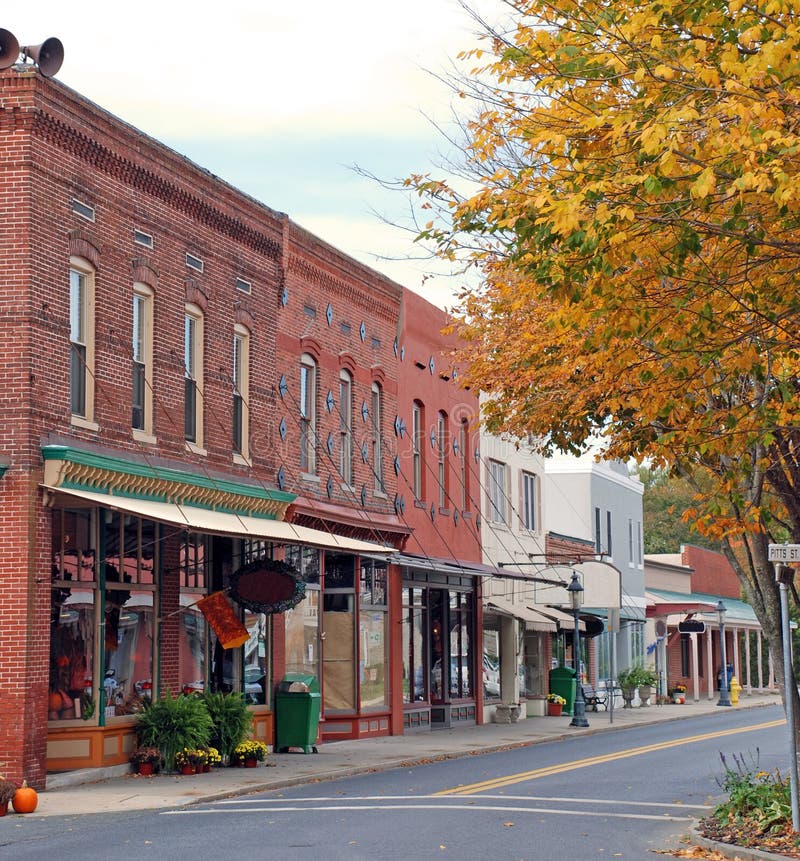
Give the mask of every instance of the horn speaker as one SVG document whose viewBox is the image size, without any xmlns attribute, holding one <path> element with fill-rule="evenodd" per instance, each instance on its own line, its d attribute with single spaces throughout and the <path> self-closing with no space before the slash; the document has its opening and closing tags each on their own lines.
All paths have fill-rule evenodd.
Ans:
<svg viewBox="0 0 800 861">
<path fill-rule="evenodd" d="M 10 31 L 0 28 L 0 69 L 10 68 L 17 60 L 20 52 L 20 47 L 18 41 Z"/>
<path fill-rule="evenodd" d="M 44 76 L 49 78 L 55 75 L 61 67 L 64 57 L 64 50 L 61 41 L 55 37 L 50 37 L 39 45 L 22 47 L 23 52 L 35 62 Z"/>
</svg>

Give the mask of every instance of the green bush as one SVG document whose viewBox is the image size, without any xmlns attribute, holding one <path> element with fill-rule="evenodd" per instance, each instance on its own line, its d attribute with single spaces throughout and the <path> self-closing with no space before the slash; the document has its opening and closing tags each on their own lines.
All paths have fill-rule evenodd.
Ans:
<svg viewBox="0 0 800 861">
<path fill-rule="evenodd" d="M 636 664 L 625 670 L 620 671 L 617 678 L 618 682 L 622 688 L 634 688 L 644 685 L 655 686 L 657 682 L 657 677 L 654 671 L 639 664 Z"/>
<path fill-rule="evenodd" d="M 252 723 L 252 715 L 246 706 L 244 694 L 235 693 L 214 693 L 208 692 L 203 695 L 203 700 L 212 723 L 210 743 L 219 750 L 222 757 L 230 758 L 236 746 L 250 734 Z"/>
<path fill-rule="evenodd" d="M 151 746 L 159 748 L 163 755 L 166 769 L 170 771 L 175 770 L 175 756 L 178 751 L 187 748 L 204 748 L 208 746 L 213 723 L 202 697 L 180 695 L 174 699 L 168 690 L 163 699 L 146 703 L 142 711 L 138 713 L 137 733 L 139 747 Z"/>
</svg>

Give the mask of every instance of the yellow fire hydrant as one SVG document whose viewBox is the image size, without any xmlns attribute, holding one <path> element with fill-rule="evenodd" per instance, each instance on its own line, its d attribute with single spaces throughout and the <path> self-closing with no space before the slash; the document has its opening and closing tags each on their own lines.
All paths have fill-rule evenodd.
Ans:
<svg viewBox="0 0 800 861">
<path fill-rule="evenodd" d="M 732 676 L 730 684 L 730 693 L 731 703 L 734 705 L 738 704 L 739 698 L 739 694 L 742 688 L 735 676 Z"/>
</svg>

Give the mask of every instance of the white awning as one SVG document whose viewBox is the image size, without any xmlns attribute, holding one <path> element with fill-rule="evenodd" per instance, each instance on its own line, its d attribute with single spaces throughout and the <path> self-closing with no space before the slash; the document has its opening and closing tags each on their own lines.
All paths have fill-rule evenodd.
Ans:
<svg viewBox="0 0 800 861">
<path fill-rule="evenodd" d="M 492 596 L 485 606 L 488 610 L 519 619 L 525 622 L 526 630 L 531 630 L 555 632 L 558 628 L 555 622 L 526 606 L 515 604 L 497 596 Z"/>
<path fill-rule="evenodd" d="M 42 485 L 46 491 L 78 498 L 95 505 L 132 514 L 146 519 L 169 524 L 197 533 L 226 535 L 257 540 L 267 540 L 282 544 L 301 544 L 351 553 L 366 553 L 387 556 L 396 552 L 395 548 L 371 542 L 346 537 L 282 521 L 209 510 L 187 505 L 152 501 L 139 498 L 119 496 L 80 489 L 75 489 Z"/>
<path fill-rule="evenodd" d="M 550 607 L 541 607 L 537 606 L 536 611 L 550 618 L 558 623 L 560 629 L 565 630 L 574 631 L 574 617 L 566 612 Z M 579 631 L 586 632 L 586 626 L 583 620 L 579 620 Z"/>
</svg>

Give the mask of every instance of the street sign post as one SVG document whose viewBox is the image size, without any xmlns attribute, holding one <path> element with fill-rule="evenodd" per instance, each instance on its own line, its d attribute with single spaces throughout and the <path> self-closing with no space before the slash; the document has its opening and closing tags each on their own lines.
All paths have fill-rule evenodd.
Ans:
<svg viewBox="0 0 800 861">
<path fill-rule="evenodd" d="M 768 557 L 769 561 L 778 562 L 788 564 L 792 562 L 796 562 L 800 563 L 800 544 L 768 544 Z"/>
<path fill-rule="evenodd" d="M 789 765 L 792 818 L 792 826 L 795 833 L 800 829 L 800 790 L 798 786 L 798 774 L 796 730 L 793 702 L 793 688 L 795 684 L 791 651 L 791 633 L 788 600 L 788 588 L 794 574 L 790 564 L 800 562 L 800 544 L 768 544 L 768 559 L 774 563 L 775 577 L 779 585 L 783 655 L 784 695 L 787 727 L 789 735 L 790 761 Z"/>
</svg>

